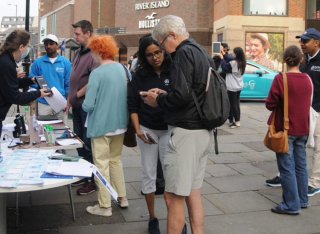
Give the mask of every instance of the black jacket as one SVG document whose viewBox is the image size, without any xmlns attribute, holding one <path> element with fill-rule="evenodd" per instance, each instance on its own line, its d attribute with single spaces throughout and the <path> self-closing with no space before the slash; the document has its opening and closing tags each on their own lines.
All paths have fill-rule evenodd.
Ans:
<svg viewBox="0 0 320 234">
<path fill-rule="evenodd" d="M 204 49 L 200 50 L 191 44 L 196 44 L 193 40 L 189 39 L 184 41 L 177 47 L 175 52 L 171 54 L 173 60 L 173 64 L 170 75 L 172 84 L 172 90 L 167 94 L 162 94 L 158 96 L 157 101 L 159 105 L 165 112 L 165 121 L 170 125 L 188 129 L 205 129 L 202 124 L 191 93 L 191 89 L 193 89 L 198 99 L 199 104 L 202 105 L 204 101 L 204 93 L 209 65 L 208 61 L 210 61 L 210 65 L 214 68 L 215 67 L 213 61 Z"/>
<path fill-rule="evenodd" d="M 159 88 L 167 91 L 168 93 L 170 90 L 170 85 L 169 68 L 161 72 L 159 77 L 155 72 L 144 69 L 141 69 L 136 71 L 133 75 L 132 81 L 128 84 L 128 109 L 130 113 L 137 113 L 139 117 L 140 124 L 148 128 L 156 130 L 168 130 L 167 125 L 164 121 L 164 113 L 160 107 L 155 108 L 151 107 L 144 103 L 139 94 L 140 91 L 147 91 L 153 88 Z"/>
<path fill-rule="evenodd" d="M 12 55 L 8 53 L 3 53 L 5 54 L 0 55 L 0 121 L 4 120 L 9 109 L 12 104 L 17 104 L 22 105 L 27 104 L 41 96 L 41 94 L 39 90 L 34 91 L 30 92 L 20 92 L 19 89 L 33 84 L 32 80 L 28 78 L 21 79 L 17 78 L 16 64 Z"/>
<path fill-rule="evenodd" d="M 313 82 L 314 87 L 314 91 L 313 98 L 312 107 L 318 112 L 320 112 L 320 50 L 319 53 L 313 58 L 309 61 L 308 62 L 307 58 L 305 59 L 306 63 L 303 63 L 300 68 L 301 72 L 307 73 L 311 78 Z"/>
</svg>

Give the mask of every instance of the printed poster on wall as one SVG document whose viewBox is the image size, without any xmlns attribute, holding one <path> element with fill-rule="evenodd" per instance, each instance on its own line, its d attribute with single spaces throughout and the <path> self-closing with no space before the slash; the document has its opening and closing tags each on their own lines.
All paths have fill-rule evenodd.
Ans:
<svg viewBox="0 0 320 234">
<path fill-rule="evenodd" d="M 284 33 L 273 33 L 251 32 L 247 32 L 245 36 L 246 40 L 245 41 L 245 51 L 247 60 L 250 60 L 273 70 L 282 71 L 283 64 L 282 63 L 282 59 L 284 48 Z"/>
</svg>

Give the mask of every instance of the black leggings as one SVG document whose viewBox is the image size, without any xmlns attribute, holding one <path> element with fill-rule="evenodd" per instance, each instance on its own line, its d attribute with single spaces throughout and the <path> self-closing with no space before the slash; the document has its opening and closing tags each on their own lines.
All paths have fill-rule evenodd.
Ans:
<svg viewBox="0 0 320 234">
<path fill-rule="evenodd" d="M 230 107 L 229 118 L 228 118 L 230 123 L 236 122 L 240 121 L 240 96 L 241 90 L 239 91 L 228 91 L 228 95 L 230 104 Z"/>
</svg>

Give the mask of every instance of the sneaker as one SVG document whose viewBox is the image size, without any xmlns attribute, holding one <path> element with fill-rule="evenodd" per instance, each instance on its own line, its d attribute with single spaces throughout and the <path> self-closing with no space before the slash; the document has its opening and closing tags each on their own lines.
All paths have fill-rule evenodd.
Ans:
<svg viewBox="0 0 320 234">
<path fill-rule="evenodd" d="M 229 127 L 232 129 L 240 127 L 240 122 L 234 122 L 236 123 L 232 123 Z"/>
<path fill-rule="evenodd" d="M 281 177 L 277 176 L 271 179 L 269 179 L 265 181 L 267 183 L 265 184 L 271 187 L 281 187 L 280 178 Z"/>
<path fill-rule="evenodd" d="M 84 184 L 88 181 L 87 180 L 85 177 L 84 179 L 82 179 L 78 181 L 71 184 L 72 187 L 76 187 Z"/>
<path fill-rule="evenodd" d="M 112 216 L 112 209 L 111 207 L 107 208 L 103 208 L 98 204 L 97 204 L 93 206 L 88 206 L 86 209 L 88 213 L 95 215 L 105 216 L 107 217 Z"/>
<path fill-rule="evenodd" d="M 129 206 L 128 199 L 126 197 L 120 198 L 119 196 L 118 201 L 118 205 L 122 208 L 126 208 Z"/>
<path fill-rule="evenodd" d="M 160 234 L 159 223 L 159 222 L 157 218 L 152 218 L 154 219 L 149 220 L 148 227 L 148 232 L 151 234 Z"/>
<path fill-rule="evenodd" d="M 83 187 L 82 187 L 77 190 L 77 194 L 80 195 L 87 195 L 96 191 L 97 189 L 97 188 L 94 182 L 88 182 L 84 184 Z"/>
<path fill-rule="evenodd" d="M 182 234 L 187 234 L 187 225 L 185 223 L 182 231 Z"/>
<path fill-rule="evenodd" d="M 230 128 L 236 124 L 234 122 L 230 122 L 229 125 Z"/>
<path fill-rule="evenodd" d="M 291 212 L 283 210 L 278 207 L 274 207 L 276 208 L 271 208 L 271 211 L 274 213 L 280 214 L 293 215 L 299 215 L 299 212 L 297 212 L 289 211 Z"/>
<path fill-rule="evenodd" d="M 310 186 L 308 186 L 308 196 L 311 197 L 318 193 L 320 193 L 320 189 L 318 188 L 314 188 Z"/>
</svg>

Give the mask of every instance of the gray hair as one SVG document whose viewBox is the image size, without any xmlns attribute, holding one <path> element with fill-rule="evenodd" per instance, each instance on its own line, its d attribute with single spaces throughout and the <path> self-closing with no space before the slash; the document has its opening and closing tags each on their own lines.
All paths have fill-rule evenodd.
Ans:
<svg viewBox="0 0 320 234">
<path fill-rule="evenodd" d="M 189 34 L 187 30 L 184 22 L 183 19 L 177 16 L 173 15 L 168 15 L 163 17 L 162 17 L 159 22 L 154 28 L 153 32 L 152 33 L 152 37 L 156 39 L 163 38 L 169 34 L 171 32 L 172 32 L 178 35 L 185 36 L 189 37 Z"/>
</svg>

